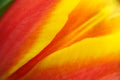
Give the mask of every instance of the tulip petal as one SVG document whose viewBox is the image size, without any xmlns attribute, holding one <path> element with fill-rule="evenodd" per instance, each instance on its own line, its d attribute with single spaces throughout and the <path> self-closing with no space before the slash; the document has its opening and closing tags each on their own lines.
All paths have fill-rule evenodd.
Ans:
<svg viewBox="0 0 120 80">
<path fill-rule="evenodd" d="M 13 4 L 11 9 L 8 10 L 8 11 L 2 19 L 0 25 L 1 37 L 0 45 L 1 43 L 1 54 L 0 58 L 2 61 L 0 65 L 0 73 L 3 79 L 13 73 L 23 65 L 26 63 L 40 52 L 46 45 L 50 43 L 50 42 L 61 29 L 64 25 L 67 20 L 67 17 L 69 14 L 79 2 L 79 0 L 75 0 L 74 4 L 70 4 L 73 2 L 68 0 L 63 0 L 59 3 L 59 5 L 55 0 L 54 2 L 50 0 L 51 1 L 40 0 L 42 1 L 36 0 L 37 1 L 29 0 L 24 0 L 22 1 L 17 1 Z M 16 15 L 15 11 L 19 12 L 20 13 Z M 61 15 L 63 13 L 64 13 L 62 16 L 61 18 Z M 58 5 L 57 6 L 54 4 L 58 4 Z M 42 10 L 43 12 L 43 13 L 41 12 Z M 24 9 L 23 7 L 24 4 Z M 22 12 L 25 11 L 24 13 Z M 36 8 L 37 6 L 37 10 Z M 47 8 L 47 12 L 46 10 Z M 12 18 L 12 22 L 11 20 Z M 26 4 L 28 5 L 25 5 Z M 37 13 L 34 13 L 35 12 Z M 7 55 L 4 55 L 5 54 Z M 12 55 L 14 56 L 11 56 Z"/>
<path fill-rule="evenodd" d="M 64 49 L 57 51 L 54 53 L 50 55 L 41 61 L 26 75 L 20 80 L 39 80 L 37 79 L 46 80 L 70 80 L 68 79 L 77 80 L 97 80 L 102 77 L 113 73 L 118 72 L 120 71 L 120 57 L 119 59 L 120 53 L 120 46 L 119 48 L 120 40 L 120 33 L 116 33 L 111 35 L 94 38 L 88 38 L 77 43 L 76 43 L 73 45 Z"/>
<path fill-rule="evenodd" d="M 26 53 L 25 51 L 29 50 L 25 48 L 27 46 L 26 45 L 31 47 L 31 46 L 38 36 L 37 32 L 38 33 L 41 33 L 42 29 L 41 29 L 43 24 L 40 24 L 46 21 L 46 18 L 44 17 L 49 17 L 44 13 L 48 12 L 52 12 L 49 10 L 53 10 L 53 6 L 55 6 L 55 2 L 53 5 L 53 2 L 49 3 L 51 1 L 47 1 L 41 0 L 42 1 L 36 0 L 37 1 L 29 0 L 17 0 L 19 1 L 15 1 L 14 3 L 2 19 L 0 23 L 0 31 L 1 35 L 0 40 L 0 54 L 1 52 L 0 61 L 1 61 L 0 68 L 0 75 L 3 75 L 4 72 L 4 75 L 7 70 L 11 70 L 10 68 L 14 66 L 14 65 L 18 64 L 18 66 L 18 68 L 26 62 L 21 62 L 23 63 L 19 64 L 18 63 L 19 60 L 20 62 L 21 58 L 23 58 Z M 58 30 L 59 32 L 59 26 L 54 29 L 55 32 L 51 35 L 50 39 L 55 35 Z M 22 49 L 20 49 L 24 52 L 20 52 L 19 49 L 23 47 L 24 45 L 25 47 Z M 46 28 L 47 31 L 51 32 L 52 30 L 50 28 L 47 30 Z M 44 35 L 48 34 L 43 32 L 42 31 L 43 35 Z M 27 43 L 26 42 L 28 41 L 25 41 L 26 39 L 30 41 Z M 37 35 L 29 35 L 33 33 Z M 16 14 L 17 11 L 20 14 Z M 47 9 L 50 7 L 52 9 Z M 42 38 L 43 40 L 46 36 Z M 38 29 L 40 30 L 36 30 L 36 28 Z M 49 15 L 51 14 L 46 14 Z M 23 6 L 24 4 L 24 8 Z M 23 12 L 24 10 L 24 14 Z M 29 55 L 31 55 L 30 53 Z M 38 7 L 40 8 L 37 8 Z M 30 40 L 29 39 L 32 39 Z M 8 73 L 9 75 L 9 72 Z"/>
<path fill-rule="evenodd" d="M 80 74 L 85 73 L 84 76 L 93 73 L 91 76 L 103 69 L 103 74 L 101 72 L 97 78 L 102 77 L 101 75 L 106 75 L 115 71 L 119 70 L 119 57 L 118 59 L 119 53 L 119 45 L 115 44 L 119 44 L 120 36 L 119 32 L 120 30 L 119 25 L 120 18 L 119 13 L 117 16 L 118 7 L 116 4 L 111 2 L 112 0 L 109 1 L 99 0 L 96 3 L 96 0 L 74 0 L 74 2 L 69 0 L 59 0 L 61 1 L 51 0 L 46 1 L 44 0 L 16 0 L 2 18 L 0 24 L 0 50 L 1 54 L 0 59 L 0 75 L 1 79 L 15 80 L 24 76 L 25 80 L 43 79 L 43 80 L 47 79 L 56 80 L 53 76 L 49 76 L 49 72 L 47 77 L 43 74 L 49 71 L 53 74 L 60 77 L 59 74 L 57 75 L 55 70 L 58 69 L 58 71 L 62 71 L 63 66 L 65 70 L 68 68 L 68 73 L 70 73 L 65 75 L 63 71 L 63 76 L 69 76 L 71 77 L 66 79 L 73 78 L 76 71 Z M 85 70 L 81 73 L 81 67 L 85 67 Z M 72 71 L 68 67 L 71 65 Z M 100 69 L 95 69 L 99 66 Z M 76 76 L 75 80 L 79 79 Z M 93 80 L 94 77 L 89 77 Z M 80 77 L 81 80 L 85 78 Z M 111 66 L 108 70 L 108 66 Z M 74 51 L 76 53 L 73 55 Z M 108 57 L 108 60 L 105 59 Z M 69 56 L 67 56 L 68 54 L 69 52 Z M 77 66 L 80 64 L 81 66 Z M 87 71 L 86 69 L 88 69 L 88 73 Z M 85 51 L 88 50 L 89 52 Z M 84 63 L 82 62 L 87 61 Z M 18 14 L 15 13 L 18 12 Z M 89 58 L 88 56 L 89 53 Z M 34 77 L 29 77 L 32 76 Z"/>
</svg>

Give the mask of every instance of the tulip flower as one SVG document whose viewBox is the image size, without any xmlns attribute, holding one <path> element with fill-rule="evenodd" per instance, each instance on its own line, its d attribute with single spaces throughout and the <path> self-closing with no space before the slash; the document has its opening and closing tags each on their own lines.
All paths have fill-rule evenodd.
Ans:
<svg viewBox="0 0 120 80">
<path fill-rule="evenodd" d="M 61 0 L 0 0 L 0 16 L 1 14 L 0 23 L 0 80 L 120 80 L 120 8 L 118 0 Z"/>
</svg>

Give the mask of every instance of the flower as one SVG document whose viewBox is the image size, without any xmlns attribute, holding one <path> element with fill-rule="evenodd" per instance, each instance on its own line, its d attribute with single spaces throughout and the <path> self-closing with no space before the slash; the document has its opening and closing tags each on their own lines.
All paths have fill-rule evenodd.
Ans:
<svg viewBox="0 0 120 80">
<path fill-rule="evenodd" d="M 19 0 L 15 0 L 0 19 L 0 64 L 0 76 L 1 80 L 119 80 L 120 72 L 120 42 L 120 12 L 119 5 L 118 1 L 114 0 L 74 0 Z"/>
</svg>

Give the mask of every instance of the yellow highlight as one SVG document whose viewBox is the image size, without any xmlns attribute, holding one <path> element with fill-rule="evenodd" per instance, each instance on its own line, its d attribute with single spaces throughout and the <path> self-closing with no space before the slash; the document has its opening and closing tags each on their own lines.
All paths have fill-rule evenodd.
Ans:
<svg viewBox="0 0 120 80">
<path fill-rule="evenodd" d="M 102 58 L 114 59 L 120 60 L 119 58 L 120 54 L 120 46 L 119 48 L 120 40 L 120 33 L 117 33 L 112 35 L 95 38 L 89 38 L 74 44 L 74 45 L 71 46 L 56 52 L 50 55 L 43 60 L 40 64 L 36 65 L 37 68 L 38 66 L 43 68 L 52 66 L 57 65 L 61 65 L 67 62 L 73 62 L 78 60 L 82 60 L 83 61 L 87 59 L 85 58 L 89 58 L 89 60 L 95 59 Z M 73 11 L 75 7 L 79 4 L 81 0 L 61 0 L 61 2 L 60 2 L 52 13 L 50 13 L 51 15 L 48 19 L 46 24 L 43 27 L 43 28 L 42 32 L 39 32 L 39 34 L 38 38 L 35 42 L 31 49 L 30 49 L 28 53 L 25 53 L 25 54 L 24 58 L 20 59 L 20 61 L 5 74 L 1 79 L 5 79 L 6 78 L 12 74 L 31 59 L 37 55 L 40 51 L 52 41 L 55 36 L 64 26 L 68 19 L 69 14 Z M 83 23 L 83 27 L 86 27 L 84 31 L 79 34 L 80 35 L 81 35 L 90 29 L 94 27 L 94 25 L 95 25 L 108 16 L 108 15 L 115 7 L 114 8 L 114 3 L 111 2 L 111 3 L 107 5 L 111 5 L 109 6 L 104 9 L 94 17 L 84 24 Z M 39 26 L 37 27 L 41 26 L 38 24 L 41 22 L 37 22 L 37 24 L 33 26 Z M 83 4 L 85 4 L 84 2 Z M 93 4 L 95 4 L 94 2 Z"/>
<path fill-rule="evenodd" d="M 71 46 L 64 49 L 58 51 L 52 54 L 47 57 L 41 62 L 37 65 L 35 66 L 38 68 L 43 68 L 52 67 L 56 65 L 58 65 L 59 66 L 69 62 L 71 63 L 77 61 L 91 63 L 92 60 L 96 60 L 95 61 L 102 59 L 106 61 L 115 60 L 120 61 L 120 57 L 119 59 L 120 53 L 120 33 L 116 33 L 111 35 L 105 36 L 94 38 L 90 38 L 84 39 L 84 40 L 74 44 L 74 45 Z"/>
<path fill-rule="evenodd" d="M 64 37 L 67 38 L 67 41 L 69 38 L 73 38 L 70 41 L 68 41 L 68 43 L 63 44 L 65 46 L 65 45 L 68 45 L 75 41 L 76 39 L 80 38 L 83 35 L 95 27 L 96 25 L 103 21 L 108 17 L 113 10 L 111 6 L 110 7 L 108 6 L 108 7 L 106 7 L 99 12 L 99 13 L 93 16 L 93 17 L 84 23 L 80 26 L 77 29 L 70 33 L 67 37 Z M 63 39 L 64 40 L 64 39 Z M 63 42 L 64 42 L 64 41 Z"/>
<path fill-rule="evenodd" d="M 63 27 L 67 20 L 69 15 L 73 9 L 77 6 L 80 1 L 81 0 L 74 0 L 74 3 L 73 0 L 61 0 L 61 2 L 60 2 L 52 13 L 50 17 L 51 18 L 48 18 L 47 22 L 43 27 L 43 29 L 41 33 L 40 31 L 38 38 L 35 42 L 31 49 L 30 49 L 28 53 L 24 53 L 26 54 L 24 58 L 20 59 L 20 60 L 15 66 L 10 69 L 10 71 L 9 71 L 1 78 L 4 79 L 13 73 L 23 65 L 26 63 L 40 52 L 44 47 L 50 43 L 55 36 Z M 39 23 L 41 22 L 36 22 L 38 23 L 34 26 L 38 26 L 39 28 Z"/>
</svg>

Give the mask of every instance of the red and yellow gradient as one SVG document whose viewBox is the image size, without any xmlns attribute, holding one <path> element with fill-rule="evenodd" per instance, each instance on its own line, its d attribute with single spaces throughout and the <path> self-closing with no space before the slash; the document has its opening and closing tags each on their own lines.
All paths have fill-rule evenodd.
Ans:
<svg viewBox="0 0 120 80">
<path fill-rule="evenodd" d="M 3 80 L 119 80 L 120 72 L 120 15 L 120 7 L 118 2 L 114 0 L 74 0 L 19 0 L 15 0 L 0 20 L 0 79 Z"/>
</svg>

